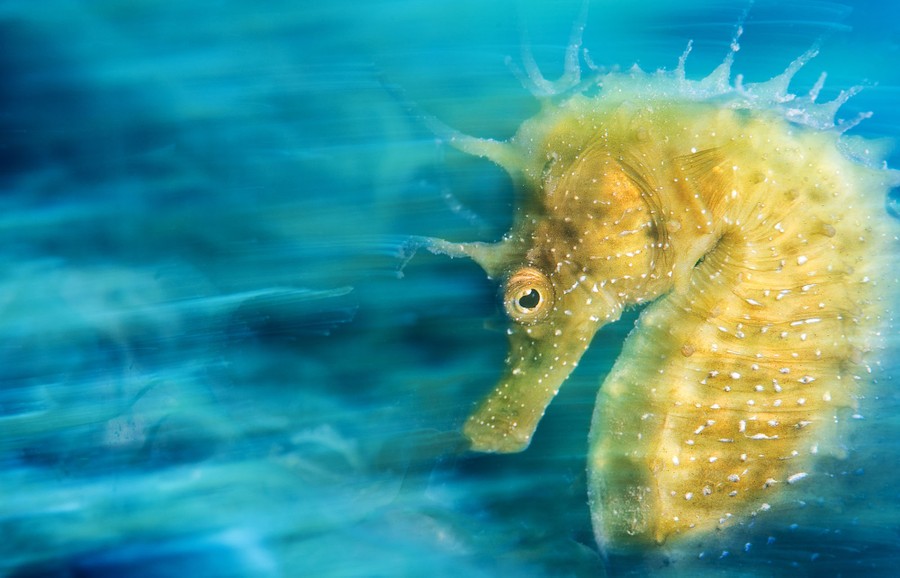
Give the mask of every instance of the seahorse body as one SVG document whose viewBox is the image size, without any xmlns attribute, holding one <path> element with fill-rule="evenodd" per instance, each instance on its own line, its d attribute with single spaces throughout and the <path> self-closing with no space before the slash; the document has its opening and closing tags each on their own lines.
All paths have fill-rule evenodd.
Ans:
<svg viewBox="0 0 900 578">
<path fill-rule="evenodd" d="M 808 474 L 811 455 L 839 452 L 838 427 L 856 413 L 856 396 L 870 378 L 877 351 L 890 323 L 896 273 L 889 270 L 886 258 L 896 249 L 896 228 L 883 209 L 887 190 L 898 182 L 897 174 L 877 165 L 882 160 L 871 145 L 843 137 L 832 116 L 847 94 L 834 103 L 814 104 L 817 88 L 805 99 L 786 98 L 788 81 L 812 53 L 795 61 L 784 74 L 754 87 L 735 88 L 728 82 L 730 58 L 706 80 L 685 80 L 683 58 L 675 72 L 606 75 L 600 95 L 545 98 L 542 112 L 523 125 L 508 143 L 469 138 L 438 126 L 461 150 L 488 157 L 508 170 L 520 193 L 513 229 L 498 244 L 431 242 L 433 251 L 472 257 L 504 285 L 504 303 L 511 319 L 507 370 L 499 383 L 468 420 L 463 430 L 476 451 L 512 452 L 526 448 L 545 409 L 600 327 L 618 318 L 625 307 L 649 302 L 600 391 L 593 419 L 588 460 L 590 500 L 596 537 L 602 546 L 614 548 L 655 544 L 700 533 L 770 508 L 783 486 L 801 482 Z M 561 88 L 578 86 L 578 72 L 569 69 Z"/>
<path fill-rule="evenodd" d="M 878 285 L 889 271 L 886 260 L 891 235 L 880 198 L 884 184 L 870 171 L 847 160 L 837 149 L 834 136 L 795 129 L 775 116 L 758 113 L 747 118 L 731 110 L 721 111 L 712 106 L 659 106 L 650 113 L 626 114 L 632 123 L 665 128 L 644 146 L 625 135 L 621 140 L 629 154 L 647 160 L 637 172 L 651 195 L 660 196 L 648 229 L 655 232 L 656 246 L 668 244 L 677 269 L 681 250 L 692 260 L 690 248 L 709 247 L 683 287 L 664 286 L 665 297 L 646 308 L 599 394 L 592 428 L 589 468 L 596 526 L 602 539 L 613 542 L 664 541 L 671 535 L 725 523 L 734 515 L 768 508 L 779 485 L 799 481 L 807 475 L 807 456 L 823 451 L 835 452 L 834 425 L 854 415 L 859 382 L 869 376 L 868 353 L 879 348 L 888 298 Z M 681 234 L 680 244 L 666 239 Z"/>
</svg>

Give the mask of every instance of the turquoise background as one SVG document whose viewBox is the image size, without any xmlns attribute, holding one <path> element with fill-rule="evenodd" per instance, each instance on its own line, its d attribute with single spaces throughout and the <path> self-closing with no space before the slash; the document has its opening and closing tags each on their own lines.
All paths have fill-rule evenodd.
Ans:
<svg viewBox="0 0 900 578">
<path fill-rule="evenodd" d="M 0 574 L 12 576 L 589 576 L 646 574 L 659 562 L 638 557 L 601 559 L 591 533 L 584 472 L 587 433 L 596 389 L 633 324 L 636 312 L 603 331 L 550 409 L 529 451 L 508 457 L 465 453 L 458 426 L 500 373 L 505 351 L 504 323 L 494 287 L 473 263 L 409 251 L 408 235 L 430 235 L 455 240 L 496 240 L 509 227 L 512 209 L 510 183 L 498 168 L 450 149 L 401 103 L 398 94 L 466 134 L 506 139 L 538 106 L 503 63 L 507 55 L 517 62 L 525 33 L 545 74 L 556 76 L 579 1 L 133 1 L 5 0 L 0 6 Z M 787 508 L 660 569 L 680 574 L 891 575 L 900 561 L 900 498 L 893 473 L 900 457 L 900 403 L 891 366 L 866 400 L 845 460 L 824 462 L 803 494 Z M 876 112 L 852 133 L 874 138 L 900 135 L 900 3 L 790 1 L 752 4 L 734 68 L 750 81 L 768 79 L 818 40 L 823 50 L 796 78 L 798 93 L 828 70 L 824 100 L 857 83 L 866 87 L 838 116 Z M 718 1 L 592 2 L 584 41 L 595 64 L 671 69 L 692 38 L 688 76 L 702 77 L 722 61 L 746 2 Z"/>
</svg>

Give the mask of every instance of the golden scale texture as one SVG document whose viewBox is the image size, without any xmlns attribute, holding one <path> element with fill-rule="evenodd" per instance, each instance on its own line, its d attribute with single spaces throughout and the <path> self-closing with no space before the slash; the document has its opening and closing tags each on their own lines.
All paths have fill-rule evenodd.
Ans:
<svg viewBox="0 0 900 578">
<path fill-rule="evenodd" d="M 512 452 L 525 450 L 547 406 L 600 327 L 617 319 L 625 307 L 648 303 L 599 393 L 592 423 L 588 461 L 590 502 L 597 541 L 605 548 L 653 545 L 708 531 L 772 509 L 783 486 L 803 483 L 815 454 L 841 455 L 839 429 L 857 414 L 856 400 L 877 369 L 877 354 L 890 324 L 897 282 L 887 260 L 897 249 L 897 228 L 883 209 L 886 193 L 899 182 L 897 173 L 886 168 L 875 145 L 842 135 L 854 123 L 834 124 L 834 113 L 852 92 L 826 104 L 815 103 L 821 82 L 802 98 L 786 93 L 791 76 L 815 54 L 807 52 L 771 81 L 745 87 L 729 83 L 732 54 L 708 78 L 692 82 L 684 77 L 684 56 L 674 71 L 605 75 L 599 96 L 583 95 L 578 63 L 578 34 L 569 49 L 565 77 L 550 84 L 531 65 L 526 82 L 544 106 L 508 143 L 467 137 L 431 120 L 434 129 L 463 151 L 488 158 L 507 169 L 520 193 L 513 228 L 498 244 L 427 241 L 434 252 L 471 257 L 503 284 L 510 346 L 504 377 L 463 426 L 475 451 Z"/>
</svg>

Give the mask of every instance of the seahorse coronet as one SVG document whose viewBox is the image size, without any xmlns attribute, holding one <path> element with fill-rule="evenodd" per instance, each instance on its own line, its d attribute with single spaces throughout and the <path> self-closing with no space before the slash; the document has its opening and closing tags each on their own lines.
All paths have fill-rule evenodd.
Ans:
<svg viewBox="0 0 900 578">
<path fill-rule="evenodd" d="M 588 459 L 589 499 L 597 542 L 606 549 L 652 546 L 702 534 L 773 509 L 784 487 L 802 484 L 818 454 L 843 455 L 838 426 L 857 413 L 858 398 L 871 381 L 896 311 L 897 280 L 887 261 L 897 249 L 898 228 L 883 208 L 889 190 L 900 182 L 900 173 L 886 167 L 884 145 L 844 134 L 856 121 L 837 121 L 838 110 L 858 89 L 845 90 L 832 102 L 817 103 L 824 76 L 802 97 L 788 91 L 793 76 L 818 53 L 816 46 L 791 62 L 782 74 L 753 85 L 730 77 L 736 42 L 722 64 L 704 78 L 692 81 L 685 74 L 686 51 L 674 70 L 612 72 L 585 86 L 576 67 L 580 35 L 569 48 L 564 78 L 551 84 L 530 66 L 530 84 L 543 107 L 506 142 L 473 138 L 432 123 L 459 150 L 490 159 L 508 171 L 518 192 L 513 228 L 498 244 L 431 242 L 432 251 L 472 257 L 505 288 L 510 319 L 507 367 L 498 384 L 467 421 L 463 430 L 475 451 L 514 452 L 526 449 L 546 408 L 601 327 L 618 319 L 624 308 L 647 304 L 599 392 L 593 416 Z M 551 285 L 552 305 L 536 315 L 519 307 L 521 271 Z"/>
</svg>

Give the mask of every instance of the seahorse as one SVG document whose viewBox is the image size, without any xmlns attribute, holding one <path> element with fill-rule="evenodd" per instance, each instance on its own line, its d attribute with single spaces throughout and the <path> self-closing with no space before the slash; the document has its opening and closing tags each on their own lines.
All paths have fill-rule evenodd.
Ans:
<svg viewBox="0 0 900 578">
<path fill-rule="evenodd" d="M 489 159 L 507 171 L 518 193 L 512 229 L 497 243 L 456 243 L 432 238 L 425 243 L 433 252 L 472 258 L 499 284 L 509 320 L 505 375 L 462 426 L 474 452 L 517 452 L 526 449 L 545 410 L 600 328 L 618 319 L 626 307 L 645 306 L 598 395 L 589 437 L 588 490 L 595 536 L 603 549 L 652 547 L 703 534 L 772 509 L 784 487 L 802 485 L 817 454 L 840 455 L 839 430 L 856 415 L 858 399 L 878 371 L 878 356 L 892 327 L 898 277 L 887 261 L 897 250 L 898 227 L 883 208 L 889 190 L 900 183 L 900 173 L 887 168 L 879 144 L 843 134 L 860 120 L 836 122 L 836 112 L 858 89 L 845 90 L 832 102 L 817 103 L 824 73 L 806 96 L 789 93 L 791 78 L 817 54 L 814 48 L 792 61 L 783 73 L 757 85 L 730 79 L 738 35 L 723 63 L 702 80 L 688 80 L 684 67 L 691 45 L 671 71 L 598 73 L 583 81 L 580 66 L 581 27 L 576 26 L 566 54 L 565 72 L 557 82 L 546 81 L 526 51 L 524 81 L 542 106 L 508 141 L 472 138 L 431 119 L 433 129 L 461 151 Z"/>
</svg>

